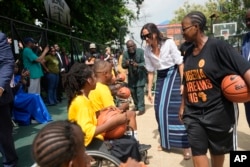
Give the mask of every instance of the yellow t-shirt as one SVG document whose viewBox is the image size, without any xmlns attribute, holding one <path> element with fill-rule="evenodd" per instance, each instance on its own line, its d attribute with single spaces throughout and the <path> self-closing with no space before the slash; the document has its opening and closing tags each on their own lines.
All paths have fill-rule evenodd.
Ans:
<svg viewBox="0 0 250 167">
<path fill-rule="evenodd" d="M 89 96 L 89 100 L 91 101 L 92 105 L 93 108 L 95 112 L 100 110 L 106 107 L 113 106 L 115 106 L 114 99 L 108 86 L 99 82 L 97 82 L 95 90 L 90 91 Z"/>
<path fill-rule="evenodd" d="M 97 122 L 96 114 L 92 108 L 90 101 L 87 97 L 83 96 L 77 96 L 71 103 L 70 108 L 69 106 L 68 118 L 69 120 L 76 121 L 78 125 L 82 128 L 82 130 L 85 134 L 85 138 L 84 142 L 85 146 L 88 146 L 91 142 L 94 137 L 95 137 L 99 139 L 104 140 L 103 136 L 100 134 L 96 136 L 94 136 L 95 130 L 96 130 Z"/>
</svg>

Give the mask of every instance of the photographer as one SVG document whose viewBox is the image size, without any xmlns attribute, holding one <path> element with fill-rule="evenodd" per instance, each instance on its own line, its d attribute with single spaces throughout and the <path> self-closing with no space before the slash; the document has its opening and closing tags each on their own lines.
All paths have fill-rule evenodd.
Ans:
<svg viewBox="0 0 250 167">
<path fill-rule="evenodd" d="M 144 67 L 145 63 L 144 56 L 144 51 L 141 49 L 136 47 L 136 46 L 133 40 L 128 40 L 126 43 L 127 51 L 125 51 L 123 57 L 122 62 L 122 66 L 124 69 L 128 69 L 128 86 L 130 89 L 134 104 L 134 111 L 138 111 L 137 115 L 141 115 L 145 113 L 145 108 L 144 93 L 144 89 L 146 81 L 146 71 Z"/>
<path fill-rule="evenodd" d="M 96 45 L 95 43 L 91 43 L 89 46 L 89 53 L 86 54 L 86 57 L 85 64 L 92 66 L 94 63 L 96 59 L 100 59 L 100 55 L 96 50 Z"/>
</svg>

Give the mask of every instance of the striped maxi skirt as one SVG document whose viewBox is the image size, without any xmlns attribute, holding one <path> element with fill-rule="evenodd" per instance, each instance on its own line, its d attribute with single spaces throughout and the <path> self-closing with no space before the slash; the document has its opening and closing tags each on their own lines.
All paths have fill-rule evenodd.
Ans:
<svg viewBox="0 0 250 167">
<path fill-rule="evenodd" d="M 184 125 L 179 121 L 178 114 L 181 102 L 180 87 L 180 77 L 179 73 L 178 66 L 173 66 L 168 69 L 164 70 L 158 70 L 157 73 L 156 87 L 154 104 L 156 120 L 157 120 L 160 137 L 160 144 L 163 149 L 171 149 L 172 147 L 177 148 L 188 148 L 189 146 L 186 130 Z"/>
</svg>

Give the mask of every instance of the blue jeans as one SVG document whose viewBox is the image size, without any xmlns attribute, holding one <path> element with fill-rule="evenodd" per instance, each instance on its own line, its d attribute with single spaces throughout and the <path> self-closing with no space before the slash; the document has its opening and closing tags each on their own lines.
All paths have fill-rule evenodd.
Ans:
<svg viewBox="0 0 250 167">
<path fill-rule="evenodd" d="M 47 73 L 46 76 L 48 87 L 47 101 L 49 105 L 53 105 L 57 103 L 57 90 L 59 79 L 59 74 L 49 73 Z"/>
</svg>

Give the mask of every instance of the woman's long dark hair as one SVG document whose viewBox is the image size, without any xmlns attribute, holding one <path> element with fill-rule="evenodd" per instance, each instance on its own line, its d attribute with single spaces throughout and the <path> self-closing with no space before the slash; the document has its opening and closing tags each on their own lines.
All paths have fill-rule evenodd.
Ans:
<svg viewBox="0 0 250 167">
<path fill-rule="evenodd" d="M 156 39 L 158 44 L 160 45 L 168 39 L 170 38 L 168 38 L 163 36 L 162 34 L 154 23 L 149 23 L 145 24 L 142 28 L 140 32 L 141 38 L 143 40 L 142 36 L 142 32 L 144 29 L 149 30 L 147 31 L 151 34 L 156 34 Z"/>
<path fill-rule="evenodd" d="M 62 80 L 64 89 L 65 89 L 65 92 L 68 98 L 68 108 L 71 103 L 72 100 L 78 95 L 82 94 L 82 90 L 87 81 L 87 79 L 92 77 L 93 71 L 88 65 L 81 63 L 75 63 L 71 68 L 69 72 L 63 76 Z"/>
</svg>

